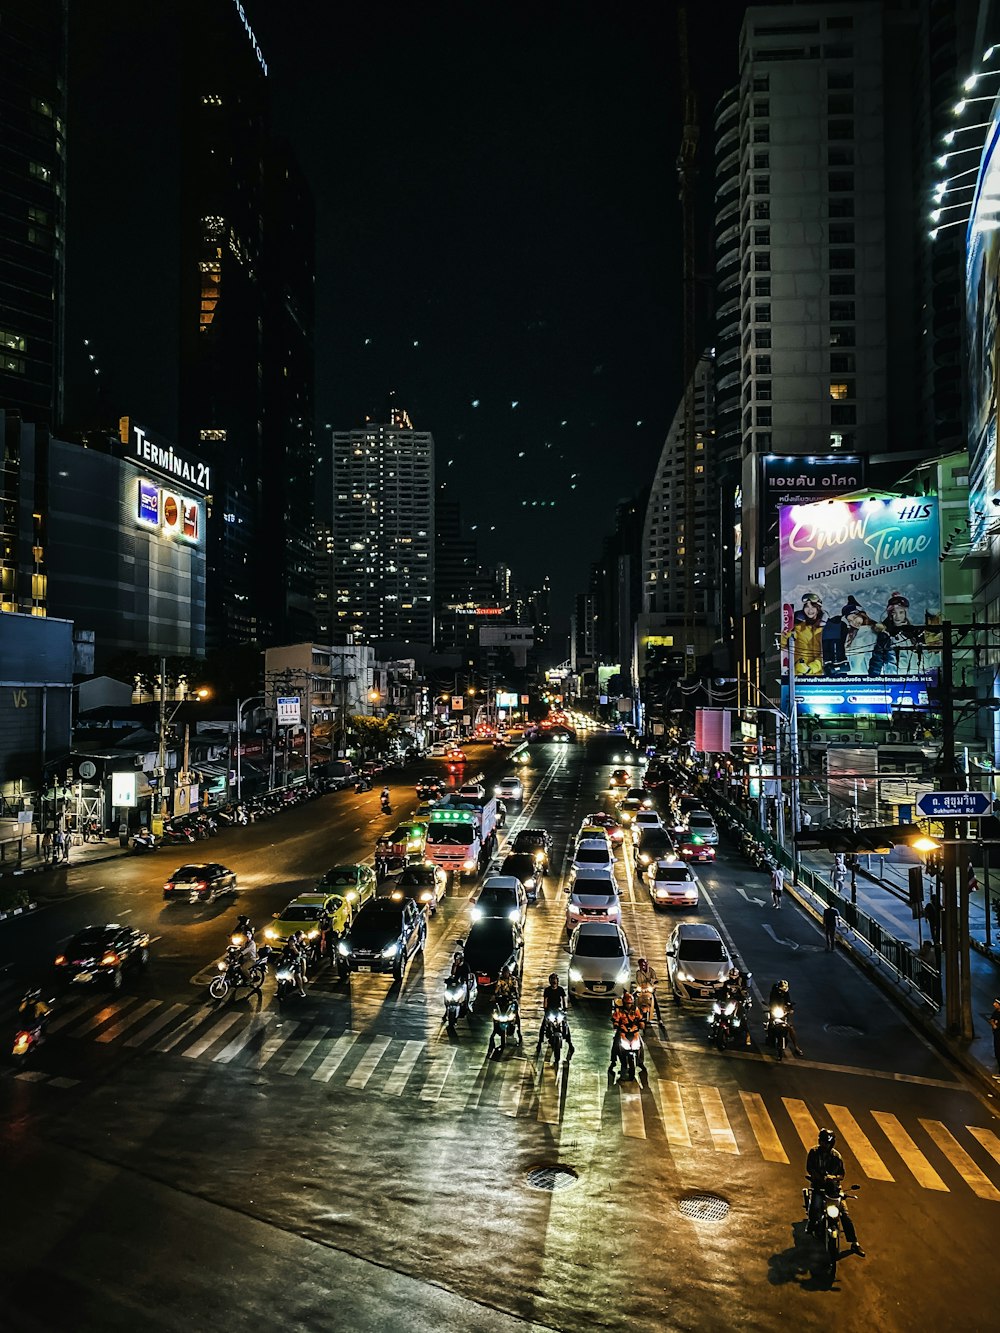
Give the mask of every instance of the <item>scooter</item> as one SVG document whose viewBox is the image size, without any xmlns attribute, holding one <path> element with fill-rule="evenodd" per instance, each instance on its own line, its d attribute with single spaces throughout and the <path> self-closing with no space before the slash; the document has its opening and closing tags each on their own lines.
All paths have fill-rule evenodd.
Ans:
<svg viewBox="0 0 1000 1333">
<path fill-rule="evenodd" d="M 734 1032 L 740 1028 L 741 1020 L 738 1002 L 734 999 L 729 999 L 721 1003 L 717 1001 L 713 1002 L 712 1011 L 709 1017 L 709 1038 L 721 1052 L 726 1049 Z"/>
<path fill-rule="evenodd" d="M 822 1198 L 820 1202 L 822 1225 L 822 1240 L 831 1271 L 831 1277 L 835 1277 L 840 1253 L 840 1238 L 843 1227 L 842 1218 L 842 1205 L 845 1200 L 855 1201 L 860 1186 L 855 1185 L 850 1188 L 856 1193 L 845 1194 L 838 1179 L 828 1177 L 822 1187 Z M 802 1190 L 804 1204 L 809 1222 L 809 1229 L 818 1230 L 812 1220 L 814 1215 L 812 1206 L 813 1190 L 818 1187 L 811 1186 Z"/>
<path fill-rule="evenodd" d="M 388 798 L 383 797 L 380 802 L 380 807 L 382 815 L 391 815 L 393 812 L 391 802 Z"/>
<path fill-rule="evenodd" d="M 464 979 L 459 981 L 450 980 L 445 983 L 445 1021 L 450 1035 L 455 1033 L 458 1018 L 464 1016 L 471 1017 L 478 993 L 477 983 L 474 977 L 469 981 Z"/>
<path fill-rule="evenodd" d="M 132 843 L 133 852 L 139 853 L 156 851 L 159 847 L 160 843 L 156 836 L 148 830 L 141 830 L 133 836 Z"/>
<path fill-rule="evenodd" d="M 641 1070 L 645 1070 L 644 1053 L 644 1046 L 641 1034 L 637 1032 L 631 1035 L 621 1035 L 618 1044 L 621 1079 L 625 1081 L 635 1081 L 637 1067 Z"/>
<path fill-rule="evenodd" d="M 498 1058 L 502 1055 L 507 1043 L 516 1033 L 518 1045 L 522 1040 L 521 1035 L 518 1029 L 518 1014 L 516 1008 L 512 1005 L 502 1006 L 495 1003 L 492 1012 L 493 1029 L 490 1038 L 490 1055 L 495 1054 Z"/>
<path fill-rule="evenodd" d="M 775 1004 L 770 1007 L 765 1033 L 766 1044 L 775 1047 L 777 1060 L 782 1062 L 787 1044 L 788 1034 L 788 1014 L 785 1007 L 779 1004 Z"/>
<path fill-rule="evenodd" d="M 250 965 L 245 976 L 241 964 L 243 946 L 231 944 L 227 947 L 225 958 L 218 963 L 219 975 L 212 980 L 209 986 L 210 995 L 217 1000 L 224 1000 L 232 990 L 242 987 L 248 987 L 255 992 L 259 992 L 263 984 L 264 974 L 261 968 L 255 963 Z"/>
<path fill-rule="evenodd" d="M 553 1056 L 553 1064 L 558 1066 L 564 1039 L 564 1024 L 565 1016 L 561 1010 L 556 1009 L 546 1011 L 543 1026 L 543 1036 Z M 570 1048 L 567 1058 L 571 1057 L 573 1048 Z"/>
<path fill-rule="evenodd" d="M 19 1029 L 15 1035 L 12 1050 L 12 1058 L 15 1064 L 23 1067 L 36 1051 L 38 1047 L 44 1043 L 44 1031 L 46 1019 L 44 1017 L 35 1021 L 32 1026 Z"/>
</svg>

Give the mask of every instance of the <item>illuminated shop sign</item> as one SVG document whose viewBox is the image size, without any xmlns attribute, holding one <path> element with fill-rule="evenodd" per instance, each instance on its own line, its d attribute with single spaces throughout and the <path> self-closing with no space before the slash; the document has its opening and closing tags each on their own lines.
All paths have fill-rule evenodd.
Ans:
<svg viewBox="0 0 1000 1333">
<path fill-rule="evenodd" d="M 137 486 L 137 521 L 141 526 L 157 529 L 170 537 L 196 545 L 200 541 L 201 527 L 200 503 L 193 498 L 180 495 L 147 479 L 140 479 Z"/>
<path fill-rule="evenodd" d="M 762 498 L 773 520 L 777 517 L 778 506 L 782 504 L 803 504 L 848 494 L 866 485 L 866 459 L 856 456 L 843 455 L 825 456 L 790 456 L 768 455 L 762 459 Z"/>
<path fill-rule="evenodd" d="M 119 438 L 121 443 L 127 447 L 132 458 L 145 467 L 166 476 L 170 479 L 202 494 L 208 494 L 211 490 L 211 469 L 207 463 L 183 452 L 171 444 L 157 440 L 128 417 L 124 416 L 119 419 Z"/>
<path fill-rule="evenodd" d="M 245 11 L 241 0 L 235 0 L 235 6 L 242 24 L 250 41 L 259 64 L 265 76 L 268 74 L 267 65 L 260 47 Z"/>
<path fill-rule="evenodd" d="M 796 681 L 796 698 L 799 714 L 823 718 L 865 716 L 888 718 L 899 712 L 926 712 L 931 706 L 930 691 L 936 680 L 937 671 L 906 678 L 886 678 L 820 682 Z"/>
</svg>

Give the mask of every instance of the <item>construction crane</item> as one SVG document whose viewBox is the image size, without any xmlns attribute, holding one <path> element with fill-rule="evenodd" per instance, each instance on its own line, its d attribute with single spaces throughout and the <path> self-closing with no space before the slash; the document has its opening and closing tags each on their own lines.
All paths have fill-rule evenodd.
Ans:
<svg viewBox="0 0 1000 1333">
<path fill-rule="evenodd" d="M 697 443 L 694 376 L 697 364 L 696 314 L 695 182 L 697 174 L 696 160 L 699 135 L 697 104 L 690 76 L 687 6 L 681 3 L 677 10 L 678 57 L 683 123 L 680 147 L 676 162 L 682 219 L 682 301 L 684 397 L 683 401 L 684 447 L 683 533 L 684 537 L 684 620 L 685 676 L 696 672 L 695 642 L 696 608 L 695 574 L 697 562 L 694 549 L 695 534 Z"/>
</svg>

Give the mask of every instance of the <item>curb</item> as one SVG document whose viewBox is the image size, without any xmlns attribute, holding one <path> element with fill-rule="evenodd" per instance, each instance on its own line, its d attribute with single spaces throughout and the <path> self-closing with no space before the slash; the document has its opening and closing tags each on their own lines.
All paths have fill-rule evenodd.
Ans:
<svg viewBox="0 0 1000 1333">
<path fill-rule="evenodd" d="M 14 908 L 6 911 L 0 911 L 0 922 L 26 914 L 37 909 L 39 903 L 32 901 L 21 907 Z"/>
<path fill-rule="evenodd" d="M 50 863 L 42 863 L 13 870 L 4 875 L 0 873 L 0 883 L 6 878 L 15 878 L 42 873 L 62 868 L 69 869 L 75 869 L 119 859 L 128 854 L 126 850 L 120 849 L 113 852 L 109 850 L 108 854 L 69 862 L 64 861 L 54 865 Z"/>
<path fill-rule="evenodd" d="M 954 1061 L 994 1100 L 1000 1087 L 981 1063 L 956 1044 L 928 1018 L 925 1008 L 913 1003 L 909 996 L 858 948 L 853 938 L 838 935 L 838 945 L 877 987 L 902 1009 L 938 1051 Z M 805 911 L 820 924 L 822 919 L 815 907 L 803 897 L 801 886 L 788 883 L 785 889 Z"/>
</svg>

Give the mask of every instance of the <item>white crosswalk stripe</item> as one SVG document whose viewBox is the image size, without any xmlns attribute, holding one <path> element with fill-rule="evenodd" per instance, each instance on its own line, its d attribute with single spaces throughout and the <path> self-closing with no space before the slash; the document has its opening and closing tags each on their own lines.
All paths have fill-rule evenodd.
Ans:
<svg viewBox="0 0 1000 1333">
<path fill-rule="evenodd" d="M 313 1080 L 327 1083 L 337 1071 L 357 1040 L 358 1034 L 349 1030 L 336 1039 L 330 1052 L 326 1055 L 312 1075 Z"/>
<path fill-rule="evenodd" d="M 99 1034 L 96 1039 L 102 1043 L 110 1043 L 143 1019 L 147 1014 L 160 1007 L 161 1001 L 148 1001 L 141 1005 L 128 1016 Z"/>
<path fill-rule="evenodd" d="M 307 1060 L 317 1048 L 322 1040 L 328 1034 L 328 1029 L 323 1026 L 314 1026 L 303 1040 L 296 1043 L 296 1048 L 279 1068 L 281 1073 L 287 1075 L 293 1075 L 299 1072 Z"/>
<path fill-rule="evenodd" d="M 377 1037 L 371 1043 L 362 1057 L 354 1071 L 347 1080 L 347 1086 L 353 1088 L 365 1088 L 368 1082 L 386 1051 L 390 1047 L 391 1039 L 386 1037 Z"/>
<path fill-rule="evenodd" d="M 142 1045 L 150 1038 L 165 1027 L 181 1014 L 187 1010 L 188 1006 L 178 1004 L 174 1004 L 160 1014 L 147 1025 L 127 1038 L 124 1044 L 130 1047 L 137 1047 Z"/>
<path fill-rule="evenodd" d="M 256 1037 L 266 1032 L 267 1028 L 273 1020 L 274 1016 L 270 1013 L 265 1013 L 253 1018 L 242 1031 L 237 1034 L 214 1058 L 214 1063 L 229 1064 Z"/>
<path fill-rule="evenodd" d="M 404 1091 L 407 1083 L 426 1044 L 422 1041 L 409 1040 L 404 1043 L 403 1048 L 387 1081 L 384 1088 L 385 1095 L 400 1096 Z"/>
<path fill-rule="evenodd" d="M 195 1042 L 181 1053 L 187 1058 L 196 1059 L 207 1052 L 212 1045 L 240 1020 L 241 1015 L 237 1012 L 232 1011 L 223 1017 Z"/>
</svg>

